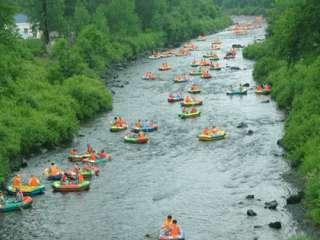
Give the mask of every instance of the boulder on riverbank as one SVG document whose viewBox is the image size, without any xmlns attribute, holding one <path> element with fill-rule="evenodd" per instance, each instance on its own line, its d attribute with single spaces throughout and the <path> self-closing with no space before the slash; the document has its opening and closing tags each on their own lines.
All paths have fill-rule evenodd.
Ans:
<svg viewBox="0 0 320 240">
<path fill-rule="evenodd" d="M 264 208 L 271 209 L 272 210 L 276 210 L 277 206 L 278 206 L 278 202 L 275 200 L 269 202 L 265 202 L 265 204 Z"/>
<path fill-rule="evenodd" d="M 252 210 L 253 209 L 248 209 L 247 212 L 247 216 L 257 216 L 257 213 Z"/>
<path fill-rule="evenodd" d="M 252 194 L 248 195 L 247 194 L 246 199 L 254 199 L 254 195 Z"/>
<path fill-rule="evenodd" d="M 269 227 L 275 229 L 281 229 L 282 227 L 282 225 L 280 221 L 275 221 L 277 222 L 272 222 L 268 224 Z"/>
<path fill-rule="evenodd" d="M 286 201 L 288 205 L 291 204 L 299 204 L 303 198 L 304 196 L 304 192 L 302 191 L 301 190 L 298 194 L 292 195 L 288 197 Z"/>
<path fill-rule="evenodd" d="M 254 134 L 254 131 L 252 130 L 248 130 L 246 135 L 250 136 Z"/>
</svg>

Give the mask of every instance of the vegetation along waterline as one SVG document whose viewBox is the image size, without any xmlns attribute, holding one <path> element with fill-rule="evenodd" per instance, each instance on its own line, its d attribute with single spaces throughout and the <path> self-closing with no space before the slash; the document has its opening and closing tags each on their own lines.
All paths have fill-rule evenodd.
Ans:
<svg viewBox="0 0 320 240">
<path fill-rule="evenodd" d="M 319 124 L 320 118 L 319 99 L 319 85 L 318 81 L 320 72 L 319 68 L 320 62 L 319 54 L 320 50 L 319 35 L 319 24 L 320 2 L 309 0 L 305 1 L 296 0 L 292 1 L 278 1 L 273 7 L 268 15 L 269 26 L 267 32 L 267 39 L 262 43 L 257 43 L 246 48 L 243 55 L 248 58 L 257 60 L 253 74 L 255 79 L 261 83 L 268 83 L 272 85 L 272 96 L 277 102 L 279 106 L 287 111 L 288 115 L 285 127 L 285 133 L 283 138 L 280 143 L 284 147 L 287 152 L 287 157 L 293 167 L 297 168 L 305 182 L 305 194 L 304 203 L 309 212 L 308 216 L 312 218 L 316 223 L 320 223 L 320 180 L 320 163 L 319 159 L 320 147 L 320 133 Z"/>
<path fill-rule="evenodd" d="M 1 131 L 0 172 L 0 183 L 6 177 L 10 168 L 15 169 L 21 165 L 21 156 L 27 156 L 43 148 L 50 148 L 70 140 L 79 128 L 79 122 L 93 117 L 98 112 L 112 109 L 112 98 L 110 92 L 105 88 L 100 79 L 108 66 L 113 63 L 128 59 L 143 51 L 153 49 L 190 38 L 201 32 L 215 31 L 224 27 L 230 23 L 230 19 L 224 16 L 219 9 L 208 0 L 197 3 L 191 0 L 170 2 L 166 0 L 156 1 L 129 0 L 105 1 L 72 1 L 2 0 L 0 4 L 0 10 L 2 19 L 0 44 L 1 52 L 1 93 L 0 104 L 2 110 L 0 120 Z M 42 39 L 21 39 L 15 32 L 13 17 L 17 12 L 25 13 L 33 25 L 42 32 Z"/>
</svg>

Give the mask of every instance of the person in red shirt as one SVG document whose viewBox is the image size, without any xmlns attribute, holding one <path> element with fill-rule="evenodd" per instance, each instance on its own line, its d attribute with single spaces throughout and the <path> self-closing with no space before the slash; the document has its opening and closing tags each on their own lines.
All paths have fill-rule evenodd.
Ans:
<svg viewBox="0 0 320 240">
<path fill-rule="evenodd" d="M 104 150 L 101 150 L 98 155 L 100 159 L 101 158 L 107 158 L 107 155 Z"/>
</svg>

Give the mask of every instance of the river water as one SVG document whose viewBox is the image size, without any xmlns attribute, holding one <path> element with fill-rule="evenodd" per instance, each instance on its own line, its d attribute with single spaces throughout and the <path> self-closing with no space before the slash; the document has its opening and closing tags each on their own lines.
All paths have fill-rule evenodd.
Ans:
<svg viewBox="0 0 320 240">
<path fill-rule="evenodd" d="M 283 240 L 296 233 L 300 227 L 285 207 L 285 197 L 293 190 L 292 186 L 283 180 L 282 175 L 290 169 L 287 164 L 280 156 L 282 151 L 275 142 L 283 135 L 283 114 L 278 110 L 274 102 L 260 103 L 269 98 L 264 96 L 256 96 L 252 90 L 245 96 L 226 97 L 227 88 L 232 84 L 247 83 L 254 85 L 252 77 L 253 62 L 243 59 L 240 49 L 235 60 L 221 61 L 222 65 L 237 66 L 244 70 L 236 71 L 225 69 L 220 72 L 213 72 L 213 79 L 207 80 L 193 79 L 201 84 L 202 93 L 197 96 L 203 99 L 204 105 L 200 107 L 202 114 L 200 118 L 189 120 L 182 120 L 177 117 L 182 108 L 177 104 L 168 104 L 167 97 L 170 92 L 178 91 L 185 92 L 190 83 L 175 84 L 172 80 L 176 74 L 190 72 L 190 62 L 195 58 L 201 58 L 202 54 L 207 51 L 212 40 L 218 37 L 222 42 L 222 49 L 218 52 L 221 58 L 233 43 L 246 45 L 264 36 L 265 27 L 249 31 L 248 35 L 236 36 L 228 30 L 209 36 L 206 42 L 193 42 L 198 46 L 200 51 L 192 52 L 192 56 L 157 60 L 141 59 L 118 73 L 121 81 L 130 83 L 123 88 L 114 88 L 114 111 L 102 115 L 82 127 L 79 136 L 74 139 L 72 146 L 84 150 L 87 143 L 91 143 L 96 149 L 104 149 L 113 153 L 113 160 L 101 167 L 101 175 L 92 179 L 91 188 L 89 192 L 62 194 L 53 192 L 50 183 L 41 178 L 48 189 L 44 195 L 34 197 L 33 208 L 0 216 L 0 239 L 25 239 L 76 239 L 137 240 L 146 239 L 146 233 L 156 240 L 159 227 L 165 215 L 171 214 L 176 218 L 186 232 L 187 239 L 244 240 L 248 239 Z M 134 145 L 126 144 L 121 140 L 125 133 L 109 133 L 109 124 L 115 115 L 122 115 L 131 125 L 138 119 L 153 119 L 159 124 L 159 131 L 150 134 L 150 143 L 145 145 Z M 67 148 L 61 148 L 30 159 L 28 167 L 19 172 L 24 177 L 34 174 L 39 175 L 53 160 L 62 167 L 72 166 L 66 159 Z M 204 127 L 213 125 L 223 129 L 228 133 L 227 139 L 217 142 L 199 142 L 196 136 Z M 172 71 L 156 74 L 161 78 L 155 81 L 145 81 L 140 79 L 145 71 L 156 71 L 160 64 L 166 60 L 173 67 Z M 264 201 L 276 200 L 280 203 L 277 211 L 264 209 Z M 269 222 L 279 220 L 284 224 L 282 230 L 273 230 L 268 227 Z M 247 217 L 246 213 L 247 209 L 252 209 L 259 214 L 255 217 Z M 236 127 L 241 122 L 247 123 L 249 127 L 240 129 Z M 255 200 L 246 200 L 247 194 L 255 194 Z M 253 135 L 246 134 L 249 129 L 254 131 Z M 254 229 L 255 225 L 262 226 Z"/>
</svg>

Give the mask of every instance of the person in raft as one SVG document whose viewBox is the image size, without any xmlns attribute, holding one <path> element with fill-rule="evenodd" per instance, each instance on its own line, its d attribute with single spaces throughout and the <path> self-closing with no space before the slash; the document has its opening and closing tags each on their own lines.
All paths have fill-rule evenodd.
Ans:
<svg viewBox="0 0 320 240">
<path fill-rule="evenodd" d="M 145 138 L 145 133 L 142 131 L 141 130 L 138 134 L 138 139 L 142 139 L 141 140 Z"/>
<path fill-rule="evenodd" d="M 107 155 L 104 150 L 101 150 L 98 155 L 100 159 L 101 158 L 106 159 L 107 157 Z"/>
<path fill-rule="evenodd" d="M 60 169 L 55 165 L 56 164 L 52 162 L 50 167 L 49 168 L 48 172 L 50 176 L 56 176 L 60 173 Z"/>
<path fill-rule="evenodd" d="M 90 155 L 90 160 L 92 161 L 96 161 L 96 155 L 94 150 L 93 150 Z"/>
<path fill-rule="evenodd" d="M 170 235 L 168 235 L 174 239 L 178 238 L 181 233 L 181 231 L 179 225 L 177 224 L 177 220 L 174 219 L 170 225 L 169 230 L 170 228 Z"/>
<path fill-rule="evenodd" d="M 87 144 L 87 148 L 86 151 L 89 155 L 90 154 L 93 152 L 93 149 L 90 144 Z"/>
<path fill-rule="evenodd" d="M 12 180 L 12 187 L 15 189 L 20 188 L 21 184 L 21 179 L 20 175 L 15 175 Z"/>
<path fill-rule="evenodd" d="M 197 111 L 198 110 L 194 107 L 193 107 L 190 112 L 191 113 L 196 113 Z"/>
<path fill-rule="evenodd" d="M 168 215 L 164 221 L 161 227 L 161 229 L 167 233 L 169 233 L 170 227 L 170 226 L 172 223 L 172 216 L 170 215 Z"/>
<path fill-rule="evenodd" d="M 18 187 L 16 190 L 16 202 L 22 202 L 23 201 L 23 197 L 24 197 L 22 192 Z"/>
<path fill-rule="evenodd" d="M 30 179 L 28 181 L 28 185 L 32 187 L 34 187 L 40 185 L 40 181 L 39 180 L 36 176 L 32 175 Z"/>
<path fill-rule="evenodd" d="M 77 150 L 74 148 L 73 148 L 69 150 L 69 155 L 73 156 L 76 155 L 77 155 Z"/>
</svg>

